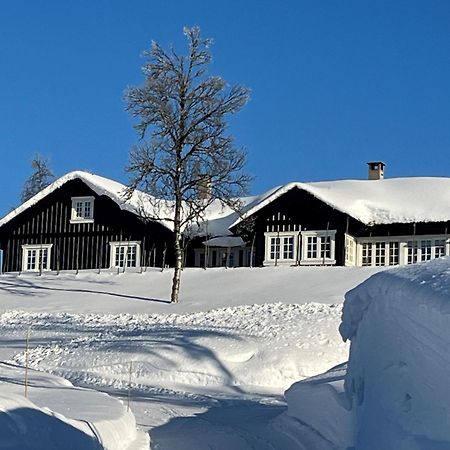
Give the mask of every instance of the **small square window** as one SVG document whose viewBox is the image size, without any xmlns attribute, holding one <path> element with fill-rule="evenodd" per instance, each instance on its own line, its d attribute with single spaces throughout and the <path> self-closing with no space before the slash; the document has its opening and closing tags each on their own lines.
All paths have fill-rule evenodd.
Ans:
<svg viewBox="0 0 450 450">
<path fill-rule="evenodd" d="M 94 218 L 94 197 L 73 197 L 72 202 L 71 223 L 92 223 Z"/>
</svg>

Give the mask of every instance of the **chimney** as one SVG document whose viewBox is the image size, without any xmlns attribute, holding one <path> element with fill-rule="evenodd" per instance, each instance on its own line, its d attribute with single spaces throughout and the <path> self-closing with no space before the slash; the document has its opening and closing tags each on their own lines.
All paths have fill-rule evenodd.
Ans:
<svg viewBox="0 0 450 450">
<path fill-rule="evenodd" d="M 367 163 L 369 167 L 368 170 L 368 179 L 371 180 L 377 180 L 384 179 L 384 168 L 386 165 L 384 162 L 380 161 L 373 161 Z"/>
<path fill-rule="evenodd" d="M 212 185 L 211 176 L 209 175 L 200 175 L 198 180 L 197 185 L 198 198 L 201 200 L 209 200 L 211 197 L 212 189 Z"/>
</svg>

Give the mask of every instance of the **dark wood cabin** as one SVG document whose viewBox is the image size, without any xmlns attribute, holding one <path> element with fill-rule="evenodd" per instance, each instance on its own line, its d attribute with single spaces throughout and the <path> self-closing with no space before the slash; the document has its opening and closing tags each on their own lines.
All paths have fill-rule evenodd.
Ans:
<svg viewBox="0 0 450 450">
<path fill-rule="evenodd" d="M 124 270 L 147 266 L 173 265 L 173 233 L 159 222 L 145 222 L 135 214 L 121 209 L 118 204 L 106 195 L 99 195 L 80 179 L 76 178 L 69 181 L 11 219 L 0 228 L 0 247 L 3 251 L 3 272 L 12 272 L 53 270 L 51 271 L 113 268 L 119 270 Z"/>
<path fill-rule="evenodd" d="M 391 265 L 412 263 L 450 254 L 450 244 L 448 236 L 450 222 L 395 223 L 383 225 L 367 225 L 321 201 L 307 191 L 294 187 L 259 210 L 250 218 L 253 222 L 252 231 L 248 232 L 246 240 L 249 247 L 253 240 L 253 262 L 256 266 L 281 264 L 302 265 Z M 236 234 L 243 233 L 236 225 L 231 231 Z"/>
</svg>

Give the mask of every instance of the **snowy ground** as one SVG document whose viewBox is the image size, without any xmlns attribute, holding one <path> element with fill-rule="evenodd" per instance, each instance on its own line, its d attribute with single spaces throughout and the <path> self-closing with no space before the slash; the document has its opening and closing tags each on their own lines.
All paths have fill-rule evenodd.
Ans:
<svg viewBox="0 0 450 450">
<path fill-rule="evenodd" d="M 123 399 L 127 397 L 130 366 L 132 375 L 132 410 L 140 427 L 150 431 L 154 449 L 230 449 L 301 448 L 297 443 L 280 434 L 275 418 L 286 409 L 283 393 L 291 384 L 307 376 L 318 374 L 347 359 L 348 350 L 338 333 L 344 293 L 377 271 L 370 268 L 266 268 L 262 269 L 240 269 L 184 270 L 180 305 L 168 304 L 171 271 L 129 274 L 91 273 L 36 276 L 0 276 L 0 303 L 4 312 L 0 315 L 0 359 L 18 365 L 24 364 L 23 344 L 27 328 L 31 326 L 32 348 L 29 356 L 31 367 L 64 377 L 77 386 L 99 389 Z"/>
</svg>

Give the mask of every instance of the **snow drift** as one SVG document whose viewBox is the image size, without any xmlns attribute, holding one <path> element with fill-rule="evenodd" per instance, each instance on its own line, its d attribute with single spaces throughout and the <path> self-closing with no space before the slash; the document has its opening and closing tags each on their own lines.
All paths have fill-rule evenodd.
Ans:
<svg viewBox="0 0 450 450">
<path fill-rule="evenodd" d="M 111 450 L 140 450 L 149 447 L 148 435 L 137 431 L 134 415 L 121 402 L 107 394 L 88 389 L 74 387 L 70 382 L 62 378 L 46 373 L 32 370 L 28 371 L 29 381 L 28 398 L 23 397 L 24 367 L 5 363 L 0 363 L 0 449 L 11 450 L 58 450 L 62 449 Z"/>
<path fill-rule="evenodd" d="M 351 403 L 354 425 L 354 444 L 357 449 L 372 450 L 435 450 L 450 449 L 450 389 L 448 379 L 450 366 L 450 257 L 419 264 L 378 273 L 346 295 L 340 332 L 344 340 L 351 339 L 350 358 L 345 383 L 345 391 Z"/>
<path fill-rule="evenodd" d="M 423 263 L 379 272 L 346 294 L 340 330 L 343 340 L 351 340 L 350 357 L 347 367 L 341 365 L 321 375 L 297 382 L 285 392 L 288 410 L 276 419 L 273 426 L 300 449 L 333 450 L 450 450 L 450 390 L 448 379 L 450 368 L 450 257 Z"/>
</svg>

